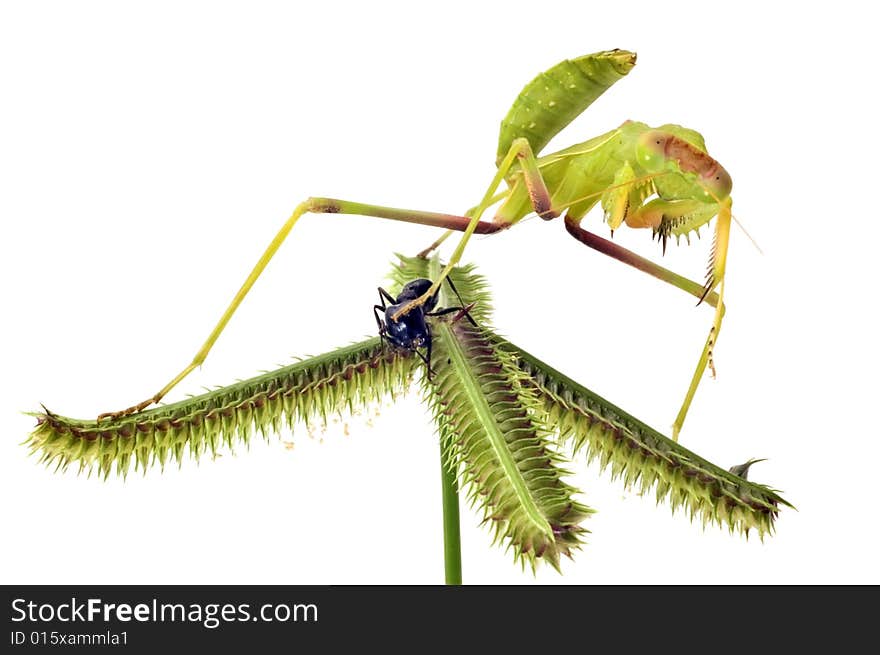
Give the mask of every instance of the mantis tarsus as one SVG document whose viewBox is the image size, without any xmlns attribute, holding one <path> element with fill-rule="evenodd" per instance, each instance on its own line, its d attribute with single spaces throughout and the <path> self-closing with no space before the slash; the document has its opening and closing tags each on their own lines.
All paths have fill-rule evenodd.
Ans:
<svg viewBox="0 0 880 655">
<path fill-rule="evenodd" d="M 566 229 L 573 237 L 590 247 L 686 291 L 715 308 L 714 319 L 681 408 L 673 424 L 673 437 L 677 438 L 698 385 L 707 366 L 714 372 L 712 352 L 724 314 L 723 294 L 725 268 L 731 220 L 731 177 L 706 151 L 703 137 L 694 130 L 671 124 L 654 129 L 642 123 L 629 120 L 609 132 L 555 153 L 538 156 L 549 141 L 635 65 L 636 54 L 614 49 L 563 61 L 526 84 L 501 125 L 495 175 L 477 206 L 460 215 L 392 208 L 330 198 L 309 198 L 298 205 L 271 242 L 190 364 L 152 397 L 125 410 L 100 414 L 99 419 L 135 413 L 158 401 L 203 362 L 231 317 L 301 216 L 308 213 L 353 214 L 410 222 L 447 229 L 445 233 L 420 254 L 427 255 L 456 230 L 464 233 L 440 275 L 422 295 L 402 305 L 391 318 L 396 320 L 434 297 L 443 281 L 458 262 L 472 234 L 489 234 L 507 229 L 534 213 L 546 220 L 562 216 Z M 623 224 L 635 228 L 651 228 L 665 248 L 669 237 L 689 239 L 689 234 L 716 217 L 714 245 L 705 284 L 686 279 L 581 227 L 582 218 L 599 202 L 612 232 Z M 483 221 L 484 212 L 498 204 L 493 220 Z"/>
</svg>

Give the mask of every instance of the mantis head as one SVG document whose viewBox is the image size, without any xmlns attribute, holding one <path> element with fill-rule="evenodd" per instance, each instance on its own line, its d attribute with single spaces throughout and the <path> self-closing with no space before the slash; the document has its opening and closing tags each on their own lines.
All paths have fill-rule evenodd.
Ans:
<svg viewBox="0 0 880 655">
<path fill-rule="evenodd" d="M 639 137 L 636 144 L 636 158 L 640 166 L 650 173 L 675 172 L 683 174 L 682 176 L 665 176 L 657 181 L 658 188 L 667 187 L 673 196 L 680 198 L 688 198 L 709 203 L 720 202 L 729 196 L 732 188 L 732 180 L 727 171 L 705 151 L 702 138 L 697 132 L 675 125 L 665 125 L 660 128 L 648 130 Z M 679 178 L 679 182 L 674 182 L 673 178 Z"/>
</svg>

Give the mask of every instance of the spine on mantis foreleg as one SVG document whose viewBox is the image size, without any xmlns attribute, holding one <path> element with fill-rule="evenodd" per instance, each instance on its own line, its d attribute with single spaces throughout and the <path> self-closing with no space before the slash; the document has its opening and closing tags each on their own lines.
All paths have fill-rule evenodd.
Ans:
<svg viewBox="0 0 880 655">
<path fill-rule="evenodd" d="M 583 56 L 570 60 L 565 60 L 539 75 L 525 86 L 502 122 L 499 137 L 496 165 L 505 157 L 515 139 L 522 137 L 527 139 L 534 153 L 538 154 L 552 138 L 580 114 L 611 86 L 629 72 L 636 63 L 636 54 L 623 50 L 611 50 Z"/>
<path fill-rule="evenodd" d="M 483 511 L 486 522 L 491 522 L 496 542 L 505 542 L 513 549 L 515 558 L 534 567 L 538 561 L 546 561 L 558 570 L 560 555 L 568 555 L 580 545 L 584 530 L 579 524 L 593 511 L 573 500 L 574 489 L 561 479 L 568 473 L 559 467 L 560 459 L 548 438 L 548 429 L 535 418 L 540 405 L 537 396 L 528 388 L 510 356 L 493 348 L 486 331 L 461 319 L 453 322 L 435 321 L 434 328 L 433 376 L 429 382 L 425 376 L 425 392 L 432 405 L 443 446 L 468 492 L 471 502 Z"/>
<path fill-rule="evenodd" d="M 32 452 L 48 465 L 64 468 L 74 465 L 81 471 L 97 472 L 106 478 L 112 472 L 125 476 L 132 466 L 144 471 L 153 464 L 163 465 L 172 458 L 180 463 L 187 452 L 196 459 L 207 452 L 212 455 L 225 446 L 231 449 L 236 442 L 247 443 L 256 429 L 266 438 L 269 433 L 278 431 L 283 423 L 292 428 L 295 421 L 326 422 L 329 417 L 348 412 L 402 389 L 410 381 L 415 358 L 408 352 L 384 348 L 378 336 L 315 358 L 311 358 L 253 378 L 175 403 L 113 420 L 85 421 L 60 416 L 48 411 L 36 413 L 37 425 L 27 442 Z"/>
<path fill-rule="evenodd" d="M 563 442 L 568 441 L 575 451 L 586 450 L 589 460 L 598 459 L 603 470 L 610 465 L 613 477 L 622 479 L 626 487 L 646 493 L 654 486 L 657 502 L 666 498 L 674 511 L 684 507 L 692 520 L 698 516 L 704 525 L 711 522 L 727 526 L 731 532 L 740 531 L 746 535 L 754 528 L 762 539 L 765 534 L 772 534 L 779 506 L 792 506 L 771 488 L 748 481 L 713 464 L 684 448 L 529 354 L 497 336 L 493 336 L 493 343 L 516 358 L 520 369 L 528 375 L 542 402 L 542 415 L 547 423 L 555 426 Z"/>
</svg>

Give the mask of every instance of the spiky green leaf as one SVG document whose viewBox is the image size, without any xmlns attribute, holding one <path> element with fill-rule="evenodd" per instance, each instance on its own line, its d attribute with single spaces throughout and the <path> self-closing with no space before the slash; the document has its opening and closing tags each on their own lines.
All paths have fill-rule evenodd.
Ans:
<svg viewBox="0 0 880 655">
<path fill-rule="evenodd" d="M 779 506 L 792 506 L 770 487 L 751 482 L 709 462 L 653 429 L 520 348 L 496 336 L 495 344 L 516 358 L 520 369 L 529 376 L 542 401 L 544 419 L 557 430 L 561 442 L 570 444 L 575 453 L 585 450 L 589 461 L 597 460 L 603 470 L 610 467 L 613 478 L 621 479 L 626 487 L 645 493 L 654 488 L 657 501 L 668 500 L 673 512 L 682 507 L 692 520 L 698 516 L 704 525 L 711 522 L 745 534 L 754 528 L 760 537 L 772 533 Z"/>
<path fill-rule="evenodd" d="M 247 443 L 256 430 L 264 436 L 278 432 L 284 423 L 292 429 L 297 419 L 307 423 L 323 422 L 402 390 L 410 381 L 415 360 L 411 353 L 385 348 L 377 336 L 320 356 L 308 359 L 253 378 L 178 402 L 113 420 L 78 420 L 57 415 L 47 410 L 33 414 L 37 419 L 37 426 L 27 441 L 32 453 L 36 453 L 43 462 L 63 469 L 75 464 L 81 471 L 96 471 L 106 477 L 112 472 L 125 476 L 132 467 L 145 471 L 151 464 L 163 466 L 170 458 L 180 463 L 187 452 L 196 459 L 206 453 L 215 454 L 224 447 L 231 449 L 235 443 Z"/>
<path fill-rule="evenodd" d="M 497 351 L 489 340 L 488 331 L 462 320 L 434 322 L 435 351 L 432 380 L 425 385 L 449 461 L 454 462 L 472 503 L 481 509 L 487 522 L 493 526 L 496 541 L 506 542 L 513 549 L 515 558 L 534 566 L 539 558 L 558 569 L 560 555 L 568 555 L 579 546 L 584 530 L 579 523 L 593 511 L 573 499 L 576 490 L 562 480 L 566 473 L 560 466 L 562 460 L 547 437 L 547 430 L 535 417 L 540 406 L 537 396 L 522 384 L 522 376 L 510 356 Z"/>
</svg>

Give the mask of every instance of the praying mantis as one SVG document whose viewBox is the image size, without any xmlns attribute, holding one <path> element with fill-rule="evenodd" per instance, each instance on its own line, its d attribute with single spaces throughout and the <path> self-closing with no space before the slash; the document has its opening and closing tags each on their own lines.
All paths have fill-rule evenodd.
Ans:
<svg viewBox="0 0 880 655">
<path fill-rule="evenodd" d="M 100 414 L 98 420 L 134 414 L 157 402 L 203 362 L 236 310 L 300 218 L 306 214 L 352 214 L 407 222 L 445 229 L 443 234 L 419 254 L 424 258 L 455 232 L 463 233 L 443 271 L 421 295 L 401 304 L 390 318 L 395 321 L 434 298 L 440 286 L 460 260 L 473 234 L 491 234 L 505 230 L 534 214 L 548 221 L 561 217 L 569 234 L 589 247 L 677 287 L 715 308 L 714 319 L 682 404 L 671 429 L 676 441 L 707 365 L 714 375 L 713 351 L 724 315 L 724 280 L 732 216 L 731 179 L 726 170 L 707 153 L 703 137 L 693 130 L 670 123 L 656 128 L 629 119 L 614 130 L 554 153 L 540 154 L 549 141 L 635 66 L 636 53 L 613 49 L 566 60 L 541 73 L 523 88 L 501 125 L 496 162 L 496 172 L 478 204 L 461 215 L 379 206 L 341 199 L 309 197 L 298 205 L 272 240 L 191 362 L 154 395 L 124 410 Z M 583 228 L 582 219 L 599 203 L 612 233 L 621 226 L 648 229 L 661 241 L 664 252 L 669 237 L 689 239 L 691 233 L 715 218 L 715 233 L 706 282 L 698 284 Z M 483 220 L 487 210 L 497 206 L 493 219 Z"/>
</svg>

